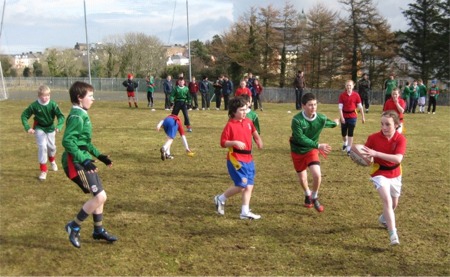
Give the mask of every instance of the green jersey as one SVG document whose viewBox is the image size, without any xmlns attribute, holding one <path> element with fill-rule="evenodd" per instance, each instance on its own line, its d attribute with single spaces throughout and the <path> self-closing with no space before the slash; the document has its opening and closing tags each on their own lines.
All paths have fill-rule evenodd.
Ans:
<svg viewBox="0 0 450 277">
<path fill-rule="evenodd" d="M 81 163 L 88 159 L 92 159 L 91 154 L 97 158 L 101 153 L 91 142 L 92 136 L 92 125 L 87 111 L 77 106 L 73 106 L 66 120 L 66 126 L 62 141 L 62 145 L 66 149 L 62 156 L 62 163 L 64 168 L 68 168 L 68 163 L 67 154 L 71 155 L 74 163 Z"/>
<path fill-rule="evenodd" d="M 185 101 L 186 103 L 190 103 L 191 101 L 191 95 L 187 86 L 179 87 L 181 86 L 178 86 L 174 87 L 170 95 L 170 102 L 172 103 L 180 101 Z"/>
<path fill-rule="evenodd" d="M 398 86 L 397 83 L 397 81 L 392 79 L 388 79 L 387 81 L 386 79 L 385 86 L 385 95 L 391 95 L 393 89 Z"/>
<path fill-rule="evenodd" d="M 411 94 L 411 91 L 409 86 L 405 86 L 402 93 L 402 97 L 404 100 L 408 100 Z"/>
<path fill-rule="evenodd" d="M 250 119 L 253 123 L 258 133 L 259 135 L 260 133 L 260 131 L 259 118 L 256 112 L 250 109 L 246 112 L 246 117 Z"/>
<path fill-rule="evenodd" d="M 418 84 L 418 89 L 419 97 L 425 97 L 427 94 L 427 89 L 425 85 L 424 84 L 420 84 L 419 86 Z"/>
<path fill-rule="evenodd" d="M 300 112 L 294 116 L 291 124 L 292 136 L 290 140 L 290 147 L 292 152 L 299 154 L 303 154 L 307 153 L 313 149 L 318 149 L 319 145 L 318 141 L 321 131 L 325 128 L 333 128 L 337 126 L 337 123 L 329 119 L 323 114 L 316 113 L 313 118 L 309 118 L 305 116 L 304 112 Z"/>
<path fill-rule="evenodd" d="M 29 105 L 23 112 L 21 116 L 21 121 L 26 132 L 31 128 L 28 122 L 29 118 L 34 114 L 34 122 L 32 128 L 36 129 L 40 129 L 46 133 L 50 133 L 55 131 L 54 120 L 56 116 L 58 122 L 56 128 L 59 130 L 61 130 L 63 126 L 65 117 L 60 110 L 56 102 L 52 100 L 44 104 L 39 101 L 41 100 L 37 100 Z"/>
</svg>

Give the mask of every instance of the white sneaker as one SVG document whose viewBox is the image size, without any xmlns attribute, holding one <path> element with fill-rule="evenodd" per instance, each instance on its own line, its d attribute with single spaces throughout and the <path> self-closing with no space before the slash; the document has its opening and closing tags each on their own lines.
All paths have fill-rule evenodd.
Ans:
<svg viewBox="0 0 450 277">
<path fill-rule="evenodd" d="M 58 167 L 56 163 L 57 162 L 51 162 L 51 167 L 53 171 L 58 171 Z"/>
<path fill-rule="evenodd" d="M 216 212 L 220 215 L 224 215 L 225 211 L 224 208 L 225 210 L 225 203 L 220 201 L 219 199 L 219 195 L 216 195 L 214 198 L 214 202 L 216 206 Z"/>
<path fill-rule="evenodd" d="M 385 228 L 387 228 L 387 224 L 384 218 L 383 214 L 382 213 L 378 219 L 378 222 Z"/>
<path fill-rule="evenodd" d="M 248 214 L 240 214 L 240 219 L 243 219 L 256 220 L 261 218 L 261 216 L 253 213 L 251 212 L 246 213 Z"/>
<path fill-rule="evenodd" d="M 398 236 L 395 232 L 394 235 L 393 233 L 390 237 L 390 245 L 393 246 L 398 245 L 400 244 Z"/>
<path fill-rule="evenodd" d="M 44 172 L 42 171 L 39 176 L 40 177 L 38 177 L 40 181 L 42 181 L 46 180 L 47 172 Z"/>
</svg>

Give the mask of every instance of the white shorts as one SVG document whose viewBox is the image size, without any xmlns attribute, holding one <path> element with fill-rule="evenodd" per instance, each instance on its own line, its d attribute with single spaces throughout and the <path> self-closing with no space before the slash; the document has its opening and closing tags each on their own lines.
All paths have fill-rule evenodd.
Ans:
<svg viewBox="0 0 450 277">
<path fill-rule="evenodd" d="M 418 103 L 419 107 L 421 104 L 422 106 L 425 105 L 426 101 L 426 97 L 424 96 L 423 96 L 418 99 Z"/>
<path fill-rule="evenodd" d="M 393 178 L 387 178 L 383 176 L 379 175 L 377 176 L 371 178 L 371 179 L 374 185 L 375 189 L 379 190 L 378 189 L 385 186 L 390 186 L 390 191 L 391 197 L 395 197 L 398 198 L 401 194 L 402 182 L 402 176 L 400 176 Z"/>
</svg>

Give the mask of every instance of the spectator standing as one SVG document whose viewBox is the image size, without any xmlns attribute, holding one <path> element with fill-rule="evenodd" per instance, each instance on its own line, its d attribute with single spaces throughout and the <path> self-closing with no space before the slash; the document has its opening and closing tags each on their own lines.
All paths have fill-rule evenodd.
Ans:
<svg viewBox="0 0 450 277">
<path fill-rule="evenodd" d="M 200 90 L 202 101 L 202 110 L 206 110 L 205 109 L 209 110 L 210 108 L 210 96 L 209 92 L 210 88 L 210 83 L 207 76 L 203 76 L 203 78 L 200 84 L 199 90 Z"/>
<path fill-rule="evenodd" d="M 369 79 L 369 77 L 367 73 L 364 73 L 362 76 L 361 80 L 359 80 L 358 85 L 358 92 L 360 96 L 365 109 L 366 114 L 367 113 L 369 112 L 370 100 L 370 95 L 371 83 Z"/>
<path fill-rule="evenodd" d="M 391 98 L 387 100 L 384 106 L 384 111 L 392 110 L 396 112 L 397 113 L 399 118 L 399 122 L 400 122 L 397 128 L 398 133 L 402 133 L 404 125 L 404 114 L 403 116 L 406 106 L 405 102 L 400 96 L 400 89 L 398 88 L 394 88 L 391 94 Z"/>
<path fill-rule="evenodd" d="M 165 110 L 170 110 L 170 94 L 172 93 L 173 87 L 172 81 L 172 76 L 170 75 L 168 75 L 164 81 L 163 84 L 163 91 L 165 95 Z"/>
<path fill-rule="evenodd" d="M 154 104 L 154 96 L 153 98 L 155 87 L 155 81 L 153 76 L 149 75 L 148 75 L 146 79 L 147 91 L 147 93 L 148 107 L 152 108 Z"/>
<path fill-rule="evenodd" d="M 190 81 L 188 86 L 191 97 L 190 109 L 198 110 L 198 98 L 199 86 L 196 80 L 195 76 L 193 76 L 191 81 Z"/>
<path fill-rule="evenodd" d="M 262 112 L 263 110 L 263 108 L 261 99 L 261 95 L 263 90 L 263 86 L 260 83 L 258 79 L 255 79 L 253 83 L 253 92 L 254 110 L 256 110 L 259 108 Z"/>
<path fill-rule="evenodd" d="M 418 87 L 419 97 L 418 101 L 419 111 L 421 113 L 425 113 L 425 107 L 426 101 L 427 89 L 425 85 L 424 84 L 422 79 L 419 79 L 418 82 Z"/>
<path fill-rule="evenodd" d="M 222 96 L 222 92 L 223 82 L 224 76 L 222 75 L 213 83 L 215 97 L 216 103 L 216 110 L 220 110 Z"/>
<path fill-rule="evenodd" d="M 418 102 L 419 96 L 419 89 L 417 80 L 414 80 L 411 87 L 410 88 L 411 93 L 410 98 L 410 107 L 409 105 L 410 112 L 415 113 Z"/>
<path fill-rule="evenodd" d="M 302 106 L 301 100 L 302 98 L 303 92 L 306 86 L 304 78 L 304 74 L 303 71 L 300 70 L 298 71 L 293 83 L 295 91 L 295 104 L 296 110 L 300 110 Z"/>
<path fill-rule="evenodd" d="M 428 105 L 427 113 L 430 114 L 431 105 L 432 107 L 432 114 L 435 114 L 436 110 L 436 106 L 437 98 L 439 94 L 439 89 L 435 81 L 433 81 L 431 86 L 428 91 L 429 100 Z"/>
<path fill-rule="evenodd" d="M 405 112 L 408 113 L 410 112 L 409 105 L 411 92 L 410 88 L 410 84 L 408 81 L 405 83 L 405 87 L 403 89 L 401 97 L 405 102 L 406 107 L 405 108 Z"/>
<path fill-rule="evenodd" d="M 126 87 L 127 94 L 128 98 L 128 103 L 130 108 L 132 107 L 131 100 L 133 100 L 134 104 L 135 107 L 138 108 L 138 106 L 135 94 L 135 90 L 138 86 L 138 83 L 132 79 L 134 79 L 134 77 L 132 74 L 128 74 L 127 79 L 122 83 L 124 87 Z"/>
<path fill-rule="evenodd" d="M 394 79 L 394 75 L 395 74 L 391 73 L 388 79 L 385 81 L 384 86 L 385 96 L 383 104 L 384 103 L 391 97 L 392 90 L 396 87 L 399 85 L 398 84 L 396 80 Z"/>
<path fill-rule="evenodd" d="M 228 76 L 224 76 L 222 86 L 222 91 L 224 106 L 224 110 L 228 110 L 228 104 L 230 97 L 230 96 L 233 92 L 233 84 L 231 80 L 229 80 Z"/>
</svg>

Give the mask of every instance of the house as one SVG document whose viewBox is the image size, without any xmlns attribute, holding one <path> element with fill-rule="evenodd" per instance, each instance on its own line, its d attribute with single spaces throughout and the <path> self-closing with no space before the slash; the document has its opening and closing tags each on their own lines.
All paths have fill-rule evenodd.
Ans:
<svg viewBox="0 0 450 277">
<path fill-rule="evenodd" d="M 23 69 L 27 67 L 31 68 L 32 67 L 34 62 L 40 62 L 40 58 L 43 54 L 39 52 L 37 53 L 30 52 L 26 53 L 18 54 L 14 55 L 14 63 L 13 67 L 16 69 Z"/>
</svg>

